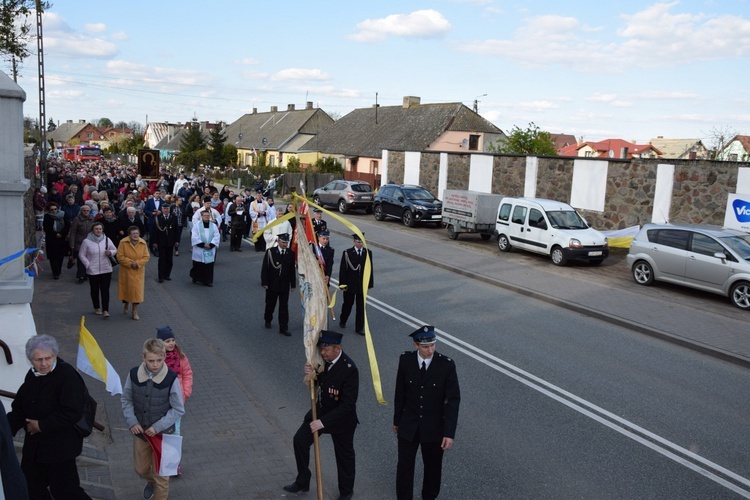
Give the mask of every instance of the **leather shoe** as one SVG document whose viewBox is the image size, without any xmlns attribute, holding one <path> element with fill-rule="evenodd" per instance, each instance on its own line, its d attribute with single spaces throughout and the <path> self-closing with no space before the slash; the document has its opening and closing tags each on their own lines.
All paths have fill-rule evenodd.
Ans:
<svg viewBox="0 0 750 500">
<path fill-rule="evenodd" d="M 362 336 L 366 335 L 364 334 L 366 333 L 362 330 L 357 330 L 356 333 Z"/>
<path fill-rule="evenodd" d="M 280 335 L 281 334 L 290 338 L 291 334 L 288 330 L 282 330 L 284 331 L 280 331 Z"/>
<path fill-rule="evenodd" d="M 344 321 L 340 321 L 339 325 L 341 329 L 342 328 L 346 328 L 346 322 Z"/>
<path fill-rule="evenodd" d="M 291 493 L 305 492 L 309 491 L 309 487 L 304 487 L 296 482 L 290 484 L 283 487 L 284 490 Z"/>
<path fill-rule="evenodd" d="M 270 321 L 266 321 L 265 324 L 265 328 L 269 329 L 273 326 L 272 325 Z"/>
<path fill-rule="evenodd" d="M 353 495 L 354 494 L 350 494 L 346 495 L 340 495 L 337 500 L 351 500 Z"/>
</svg>

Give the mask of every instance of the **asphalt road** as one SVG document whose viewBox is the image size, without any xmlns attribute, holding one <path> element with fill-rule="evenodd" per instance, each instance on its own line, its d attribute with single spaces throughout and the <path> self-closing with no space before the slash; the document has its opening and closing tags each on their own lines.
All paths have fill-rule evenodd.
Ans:
<svg viewBox="0 0 750 500">
<path fill-rule="evenodd" d="M 746 418 L 750 409 L 743 392 L 749 381 L 748 370 L 705 356 L 374 247 L 375 287 L 371 292 L 368 316 L 386 400 L 391 402 L 398 354 L 412 347 L 407 335 L 422 323 L 435 324 L 440 331 L 438 349 L 456 360 L 463 395 L 455 448 L 446 454 L 441 498 L 730 498 L 750 495 Z M 218 254 L 214 289 L 190 284 L 187 274 L 189 255 L 178 257 L 173 281 L 163 288 L 177 303 L 176 314 L 186 314 L 221 357 L 225 368 L 245 389 L 245 395 L 263 409 L 272 425 L 288 438 L 290 455 L 292 436 L 309 406 L 309 394 L 301 382 L 304 353 L 301 336 L 302 314 L 293 295 L 290 300 L 293 338 L 279 336 L 276 321 L 272 330 L 263 329 L 263 293 L 259 280 L 261 256 L 246 245 L 243 254 L 229 253 L 226 245 Z M 396 442 L 391 430 L 392 407 L 376 403 L 364 340 L 348 327 L 343 347 L 360 368 L 359 426 L 355 441 L 358 458 L 355 494 L 360 499 L 394 498 Z M 612 286 L 633 286 L 625 269 L 613 259 L 596 268 L 575 266 L 556 270 L 565 273 L 586 273 L 587 279 L 612 280 Z M 335 467 L 329 439 L 323 438 L 323 467 L 326 491 L 335 498 Z M 483 242 L 477 237 L 463 237 L 456 242 L 457 260 L 466 244 L 497 254 L 494 242 Z M 443 230 L 428 228 L 408 229 L 394 222 L 391 229 L 424 232 L 426 240 L 446 237 Z M 684 299 L 715 309 L 722 299 L 688 294 Z M 338 257 L 351 241 L 335 233 L 331 240 Z M 511 253 L 511 259 L 551 266 L 535 255 Z M 352 215 L 350 219 L 364 229 L 373 222 L 371 216 Z"/>
</svg>

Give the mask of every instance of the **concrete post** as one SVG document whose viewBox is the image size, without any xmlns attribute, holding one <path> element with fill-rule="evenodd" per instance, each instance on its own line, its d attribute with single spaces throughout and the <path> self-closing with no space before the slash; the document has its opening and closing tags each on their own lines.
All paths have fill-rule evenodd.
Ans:
<svg viewBox="0 0 750 500">
<path fill-rule="evenodd" d="M 29 188 L 31 180 L 24 178 L 23 133 L 23 103 L 26 97 L 25 92 L 4 73 L 0 72 L 0 213 L 4 214 L 0 242 L 0 259 L 9 256 L 24 249 L 24 194 Z M 30 306 L 33 296 L 33 279 L 24 272 L 24 258 L 0 266 L 0 339 L 9 347 L 12 358 L 12 365 L 7 362 L 5 355 L 0 355 L 0 389 L 12 392 L 17 390 L 30 366 L 25 354 L 25 344 L 30 337 L 37 334 Z M 11 402 L 3 400 L 7 410 Z"/>
</svg>

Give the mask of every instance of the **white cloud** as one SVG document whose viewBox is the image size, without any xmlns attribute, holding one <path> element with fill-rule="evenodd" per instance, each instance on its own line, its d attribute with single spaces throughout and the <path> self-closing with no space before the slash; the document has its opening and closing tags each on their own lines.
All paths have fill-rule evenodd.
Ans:
<svg viewBox="0 0 750 500">
<path fill-rule="evenodd" d="M 587 25 L 573 17 L 554 15 L 531 16 L 510 38 L 479 41 L 465 44 L 463 50 L 517 61 L 527 66 L 564 65 L 582 71 L 623 72 L 635 65 L 642 67 L 666 67 L 727 58 L 743 58 L 750 55 L 750 20 L 736 15 L 708 15 L 701 13 L 672 13 L 678 2 L 666 3 L 661 2 L 648 7 L 632 15 L 620 14 L 623 24 L 615 31 L 618 38 L 614 42 L 605 39 L 609 32 L 601 27 Z"/>
<path fill-rule="evenodd" d="M 294 81 L 301 80 L 326 80 L 330 79 L 330 76 L 318 69 L 287 68 L 274 74 L 270 77 L 270 81 L 286 81 L 290 80 Z"/>
<path fill-rule="evenodd" d="M 530 111 L 542 111 L 551 109 L 555 109 L 559 108 L 559 105 L 553 102 L 546 100 L 536 100 L 534 101 L 530 101 L 517 103 L 516 107 L 522 109 Z"/>
<path fill-rule="evenodd" d="M 44 15 L 44 43 L 45 53 L 53 57 L 70 58 L 89 58 L 108 59 L 116 56 L 119 52 L 118 47 L 109 41 L 78 32 L 73 29 L 59 16 L 47 11 Z M 87 25 L 86 29 L 105 25 L 99 23 Z"/>
<path fill-rule="evenodd" d="M 256 65 L 260 63 L 261 62 L 257 59 L 253 58 L 244 58 L 237 61 L 237 63 L 241 65 Z"/>
<path fill-rule="evenodd" d="M 111 39 L 119 41 L 122 41 L 129 40 L 129 38 L 125 32 L 121 31 L 114 33 L 111 35 Z"/>
<path fill-rule="evenodd" d="M 108 80 L 109 85 L 128 87 L 136 87 L 146 83 L 163 85 L 167 87 L 174 84 L 191 85 L 205 85 L 213 80 L 210 76 L 196 71 L 161 67 L 121 60 L 107 61 L 106 68 L 108 75 L 116 78 Z"/>
<path fill-rule="evenodd" d="M 91 23 L 89 24 L 85 24 L 84 27 L 86 30 L 92 33 L 101 33 L 106 31 L 106 24 L 102 23 Z"/>
<path fill-rule="evenodd" d="M 585 99 L 587 100 L 595 102 L 612 102 L 617 99 L 617 94 L 606 94 L 596 93 Z"/>
<path fill-rule="evenodd" d="M 647 91 L 633 94 L 631 97 L 641 99 L 666 100 L 683 100 L 700 99 L 701 95 L 689 92 L 667 91 Z"/>
<path fill-rule="evenodd" d="M 352 40 L 359 42 L 370 42 L 382 40 L 389 36 L 408 38 L 436 38 L 444 36 L 452 27 L 444 16 L 436 10 L 429 9 L 416 11 L 409 14 L 396 14 L 378 19 L 368 19 L 357 24 L 359 32 L 348 37 Z"/>
<path fill-rule="evenodd" d="M 352 89 L 336 88 L 332 86 L 290 86 L 290 90 L 301 92 L 306 92 L 313 96 L 317 95 L 321 95 L 344 98 L 361 98 L 361 92 L 357 90 Z"/>
</svg>

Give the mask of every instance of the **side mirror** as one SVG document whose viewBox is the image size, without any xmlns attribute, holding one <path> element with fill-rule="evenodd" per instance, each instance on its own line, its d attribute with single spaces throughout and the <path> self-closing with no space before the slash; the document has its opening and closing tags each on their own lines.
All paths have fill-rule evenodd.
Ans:
<svg viewBox="0 0 750 500">
<path fill-rule="evenodd" d="M 723 252 L 716 252 L 712 255 L 716 258 L 722 260 L 722 262 L 725 262 L 727 258 L 726 254 Z"/>
<path fill-rule="evenodd" d="M 404 202 L 404 198 L 403 196 L 399 196 L 398 199 L 399 201 L 403 203 Z"/>
</svg>

